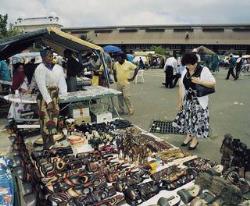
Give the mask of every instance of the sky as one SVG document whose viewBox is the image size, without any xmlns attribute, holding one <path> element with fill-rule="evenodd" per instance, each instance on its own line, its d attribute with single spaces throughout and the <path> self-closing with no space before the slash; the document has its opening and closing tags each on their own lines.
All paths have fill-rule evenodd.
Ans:
<svg viewBox="0 0 250 206">
<path fill-rule="evenodd" d="M 65 27 L 85 27 L 106 26 L 129 25 L 154 25 L 189 24 L 250 24 L 250 0 L 176 0 L 0 0 L 0 14 L 8 14 L 9 18 L 9 23 L 14 23 L 17 18 L 43 17 L 46 16 L 58 16 L 61 24 Z"/>
</svg>

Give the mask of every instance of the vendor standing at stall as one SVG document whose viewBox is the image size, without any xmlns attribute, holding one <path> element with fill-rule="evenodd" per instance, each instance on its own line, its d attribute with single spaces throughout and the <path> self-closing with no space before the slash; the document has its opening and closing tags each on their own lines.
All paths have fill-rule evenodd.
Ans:
<svg viewBox="0 0 250 206">
<path fill-rule="evenodd" d="M 67 83 L 68 91 L 71 92 L 77 91 L 77 76 L 79 76 L 82 67 L 80 63 L 73 57 L 73 52 L 71 50 L 67 49 L 64 52 L 64 56 L 66 59 L 65 68 L 66 66 L 67 74 Z"/>
<path fill-rule="evenodd" d="M 126 105 L 127 106 L 129 115 L 133 115 L 134 113 L 134 109 L 130 99 L 129 88 L 129 82 L 134 80 L 134 79 L 138 72 L 137 66 L 130 62 L 126 60 L 126 56 L 124 53 L 120 53 L 117 57 L 117 63 L 116 61 L 113 68 L 114 70 L 114 76 L 115 80 L 117 83 L 117 90 L 122 92 L 122 96 L 119 96 L 118 99 L 120 111 L 120 113 L 125 113 L 124 106 L 124 101 Z M 132 77 L 131 78 L 131 73 L 134 72 Z"/>
<path fill-rule="evenodd" d="M 67 93 L 67 85 L 64 77 L 63 68 L 59 65 L 52 63 L 53 57 L 53 52 L 47 48 L 40 52 L 42 59 L 42 63 L 38 65 L 35 71 L 35 79 L 40 93 L 38 95 L 37 100 L 39 111 L 39 116 L 41 132 L 43 140 L 44 149 L 48 149 L 55 143 L 54 140 L 53 135 L 57 133 L 57 123 L 59 112 L 58 95 Z"/>
</svg>

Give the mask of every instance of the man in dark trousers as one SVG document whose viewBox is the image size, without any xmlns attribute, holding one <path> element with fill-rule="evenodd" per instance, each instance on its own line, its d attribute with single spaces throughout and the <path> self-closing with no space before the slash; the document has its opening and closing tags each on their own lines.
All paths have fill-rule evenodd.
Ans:
<svg viewBox="0 0 250 206">
<path fill-rule="evenodd" d="M 229 67 L 226 79 L 227 81 L 229 79 L 230 75 L 232 75 L 235 81 L 237 79 L 235 74 L 234 73 L 234 68 L 236 64 L 236 61 L 234 57 L 232 56 L 234 55 L 230 55 L 229 60 Z"/>
<path fill-rule="evenodd" d="M 64 66 L 66 68 L 67 72 L 67 80 L 66 78 L 68 91 L 69 92 L 77 91 L 77 76 L 80 74 L 81 70 L 81 65 L 73 56 L 73 52 L 71 50 L 67 49 L 64 52 L 64 57 L 66 58 L 66 62 Z"/>
<path fill-rule="evenodd" d="M 173 57 L 169 57 L 166 61 L 164 68 L 165 76 L 165 83 L 162 84 L 165 85 L 166 88 L 173 88 L 174 72 L 175 70 L 176 72 L 177 66 L 176 54 L 174 52 Z"/>
</svg>

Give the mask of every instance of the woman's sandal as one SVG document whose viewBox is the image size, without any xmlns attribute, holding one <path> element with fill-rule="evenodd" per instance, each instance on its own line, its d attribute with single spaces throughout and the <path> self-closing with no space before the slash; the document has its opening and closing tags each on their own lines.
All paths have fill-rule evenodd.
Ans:
<svg viewBox="0 0 250 206">
<path fill-rule="evenodd" d="M 188 145 L 192 140 L 192 136 L 188 135 L 187 135 L 186 139 L 184 141 L 181 145 L 181 146 L 186 147 L 184 146 L 188 146 Z M 187 138 L 191 138 L 187 141 L 185 141 Z"/>
</svg>

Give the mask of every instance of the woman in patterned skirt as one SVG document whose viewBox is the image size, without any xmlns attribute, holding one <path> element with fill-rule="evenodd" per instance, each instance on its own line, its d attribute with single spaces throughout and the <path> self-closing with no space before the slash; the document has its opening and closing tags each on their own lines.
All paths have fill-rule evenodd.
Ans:
<svg viewBox="0 0 250 206">
<path fill-rule="evenodd" d="M 181 132 L 187 133 L 187 135 L 183 142 L 182 146 L 186 146 L 189 145 L 189 149 L 192 150 L 196 148 L 198 144 L 198 138 L 207 138 L 209 131 L 209 122 L 208 99 L 208 95 L 197 97 L 196 84 L 198 84 L 210 88 L 214 88 L 216 83 L 215 79 L 207 67 L 203 67 L 198 64 L 198 60 L 196 54 L 192 53 L 186 53 L 182 59 L 182 64 L 186 66 L 186 68 L 183 72 L 179 84 L 179 89 L 178 106 L 180 110 L 175 119 L 172 125 L 177 128 Z"/>
</svg>

